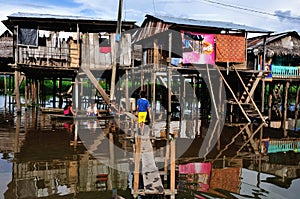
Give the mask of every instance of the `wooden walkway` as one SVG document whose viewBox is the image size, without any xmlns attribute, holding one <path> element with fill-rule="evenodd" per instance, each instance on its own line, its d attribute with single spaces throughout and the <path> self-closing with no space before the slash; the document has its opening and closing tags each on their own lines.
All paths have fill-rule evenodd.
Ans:
<svg viewBox="0 0 300 199">
<path fill-rule="evenodd" d="M 136 138 L 136 154 L 135 161 L 134 184 L 134 189 L 132 193 L 137 196 L 137 195 L 154 194 L 164 194 L 164 190 L 158 168 L 157 167 L 155 162 L 152 144 L 149 136 L 150 132 L 149 126 L 145 126 L 145 130 L 144 135 L 138 135 Z M 143 177 L 143 183 L 144 187 L 143 191 L 138 189 L 139 181 L 139 174 L 141 173 Z M 140 170 L 140 162 L 142 163 L 141 168 Z"/>
</svg>

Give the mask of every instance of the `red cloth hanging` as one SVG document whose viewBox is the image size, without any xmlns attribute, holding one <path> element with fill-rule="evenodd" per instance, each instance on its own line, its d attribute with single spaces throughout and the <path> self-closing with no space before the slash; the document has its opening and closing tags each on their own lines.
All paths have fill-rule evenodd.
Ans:
<svg viewBox="0 0 300 199">
<path fill-rule="evenodd" d="M 246 41 L 245 37 L 241 36 L 231 35 L 227 35 L 217 34 L 219 35 L 215 35 L 216 39 L 216 62 L 245 62 L 246 52 L 245 50 L 246 46 Z"/>
</svg>

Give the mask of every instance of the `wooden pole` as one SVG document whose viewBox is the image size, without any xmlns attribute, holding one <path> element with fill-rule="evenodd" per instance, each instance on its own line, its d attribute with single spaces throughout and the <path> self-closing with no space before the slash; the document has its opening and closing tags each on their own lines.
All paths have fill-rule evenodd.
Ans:
<svg viewBox="0 0 300 199">
<path fill-rule="evenodd" d="M 175 139 L 170 142 L 171 151 L 170 156 L 171 154 L 170 163 L 170 183 L 171 195 L 171 199 L 175 199 L 175 185 L 176 181 L 175 176 L 175 171 L 176 167 L 175 162 L 175 156 L 176 152 L 175 149 L 176 151 L 175 145 L 176 147 L 175 143 Z"/>
<path fill-rule="evenodd" d="M 8 95 L 7 94 L 7 89 L 6 78 L 6 74 L 4 74 L 4 96 Z"/>
<path fill-rule="evenodd" d="M 166 138 L 169 139 L 170 130 L 171 114 L 171 102 L 172 104 L 171 99 L 171 70 L 169 67 L 168 71 L 168 75 L 167 73 L 168 77 L 168 103 L 167 110 L 168 108 L 167 113 L 168 111 L 167 116 L 167 125 L 166 134 Z"/>
<path fill-rule="evenodd" d="M 128 69 L 126 69 L 125 72 L 125 104 L 127 113 L 129 111 L 130 111 L 131 108 L 129 108 L 130 103 L 129 92 L 129 87 L 128 83 L 129 79 Z"/>
<path fill-rule="evenodd" d="M 6 74 L 4 74 L 4 109 L 6 109 L 7 103 L 7 87 L 6 80 L 7 82 L 6 75 Z"/>
<path fill-rule="evenodd" d="M 25 92 L 24 90 L 25 94 L 24 92 L 25 104 L 25 110 L 27 110 L 28 106 L 28 87 L 27 78 L 26 75 L 24 79 L 25 85 Z"/>
<path fill-rule="evenodd" d="M 52 79 L 53 83 L 53 93 L 52 97 L 53 101 L 52 100 L 53 108 L 56 108 L 56 94 L 57 90 L 56 81 L 58 79 L 54 78 Z"/>
<path fill-rule="evenodd" d="M 59 100 L 58 107 L 61 108 L 62 108 L 63 101 L 62 96 L 62 78 L 59 78 L 59 89 L 58 87 L 59 91 L 58 90 L 59 94 Z"/>
<path fill-rule="evenodd" d="M 78 110 L 79 98 L 79 84 L 77 76 L 75 79 L 74 87 L 75 87 L 74 91 L 75 95 L 74 98 L 75 96 L 75 106 L 76 112 Z"/>
<path fill-rule="evenodd" d="M 299 85 L 297 85 L 296 88 L 297 89 L 296 92 L 295 107 L 295 120 L 294 131 L 297 131 L 298 127 L 298 112 L 299 98 Z"/>
<path fill-rule="evenodd" d="M 167 121 L 167 125 L 166 138 L 169 139 L 170 130 L 171 114 L 171 97 L 172 93 L 171 82 L 172 72 L 170 66 L 171 68 L 171 64 L 172 48 L 172 33 L 169 33 L 169 50 L 168 55 L 169 61 L 168 65 L 169 67 L 167 72 L 168 78 L 167 77 L 168 81 L 168 100 Z"/>
<path fill-rule="evenodd" d="M 282 127 L 284 131 L 284 137 L 287 137 L 287 131 L 286 127 L 287 128 L 286 124 L 287 114 L 287 108 L 288 94 L 290 82 L 288 81 L 287 81 L 285 86 L 284 101 L 284 109 L 283 118 L 283 122 Z"/>
<path fill-rule="evenodd" d="M 114 98 L 115 86 L 116 76 L 116 72 L 117 62 L 116 64 L 117 59 L 118 49 L 117 40 L 115 39 L 114 55 L 113 60 L 112 69 L 111 82 L 110 99 L 111 100 L 115 99 Z M 122 18 L 122 14 L 123 0 L 119 0 L 118 16 L 116 32 L 116 37 L 120 37 L 121 39 L 121 32 Z"/>
<path fill-rule="evenodd" d="M 261 99 L 261 113 L 264 113 L 264 109 L 265 99 L 264 100 L 265 92 L 265 82 L 263 78 L 262 80 Z M 266 59 L 266 49 L 267 51 L 266 44 L 266 38 L 267 40 L 266 36 L 264 36 L 263 45 L 264 50 L 263 53 L 263 65 L 261 66 L 262 68 L 263 71 L 265 69 Z"/>
<path fill-rule="evenodd" d="M 272 117 L 272 105 L 273 101 L 272 103 L 273 97 L 273 93 L 274 85 L 273 83 L 269 83 L 269 90 L 268 105 L 268 116 L 271 121 Z"/>
<path fill-rule="evenodd" d="M 141 147 L 140 149 L 141 145 L 141 138 L 139 135 L 136 139 L 136 146 L 135 159 L 135 163 L 134 180 L 134 192 L 136 193 L 138 191 L 139 183 L 139 178 L 140 172 L 139 174 L 140 168 L 140 159 Z"/>
<path fill-rule="evenodd" d="M 20 74 L 19 76 L 19 71 L 15 70 L 15 91 L 14 89 L 16 103 L 17 107 L 17 114 L 19 114 L 20 116 L 21 112 L 21 106 L 20 97 L 19 84 L 19 80 Z"/>
</svg>

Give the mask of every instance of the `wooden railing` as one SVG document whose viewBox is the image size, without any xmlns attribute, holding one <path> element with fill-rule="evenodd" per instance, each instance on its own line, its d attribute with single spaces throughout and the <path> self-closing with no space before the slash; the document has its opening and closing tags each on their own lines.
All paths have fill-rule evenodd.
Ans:
<svg viewBox="0 0 300 199">
<path fill-rule="evenodd" d="M 26 64 L 44 66 L 54 66 L 67 67 L 71 66 L 70 52 L 70 48 L 69 45 L 68 45 L 57 48 L 58 47 L 46 47 L 42 46 L 34 47 L 29 47 L 19 46 L 18 51 L 19 49 L 19 55 L 18 60 L 19 63 Z"/>
<path fill-rule="evenodd" d="M 282 66 L 272 65 L 272 77 L 281 78 L 300 78 L 300 74 L 299 72 L 300 68 L 292 66 Z"/>
</svg>

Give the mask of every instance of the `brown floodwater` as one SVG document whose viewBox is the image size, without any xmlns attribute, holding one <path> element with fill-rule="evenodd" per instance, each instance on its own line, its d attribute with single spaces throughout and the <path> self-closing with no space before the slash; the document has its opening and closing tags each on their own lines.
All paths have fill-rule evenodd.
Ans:
<svg viewBox="0 0 300 199">
<path fill-rule="evenodd" d="M 107 120 L 51 120 L 48 113 L 43 113 L 37 108 L 22 109 L 22 114 L 18 116 L 11 105 L 4 107 L 3 98 L 0 99 L 0 198 L 112 198 L 117 195 L 127 199 L 135 197 L 132 195 L 135 152 L 137 147 L 135 136 L 131 130 L 136 128 L 131 121 L 118 118 Z M 241 138 L 232 140 L 238 129 L 231 127 L 223 127 L 218 136 L 209 137 L 190 132 L 191 124 L 187 122 L 178 125 L 186 130 L 169 139 L 164 139 L 164 131 L 160 124 L 150 127 L 157 130 L 147 139 L 153 148 L 151 154 L 155 163 L 150 157 L 146 162 L 153 163 L 160 172 L 161 181 L 165 190 L 170 189 L 170 165 L 166 164 L 170 147 L 168 143 L 175 142 L 175 157 L 176 161 L 175 186 L 177 193 L 174 198 L 266 198 L 299 198 L 300 192 L 300 155 L 296 151 L 266 154 L 267 155 L 255 155 L 247 146 L 240 150 L 245 141 Z M 170 198 L 170 196 L 161 194 L 139 195 L 138 198 Z M 144 189 L 143 176 L 140 174 L 138 188 Z M 270 134 L 279 132 L 269 129 L 264 129 Z M 144 160 L 141 160 L 141 168 L 147 167 Z"/>
</svg>

